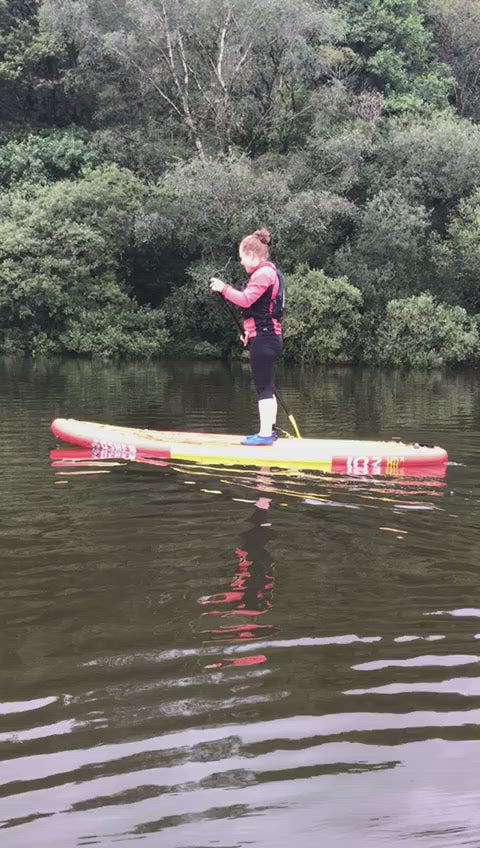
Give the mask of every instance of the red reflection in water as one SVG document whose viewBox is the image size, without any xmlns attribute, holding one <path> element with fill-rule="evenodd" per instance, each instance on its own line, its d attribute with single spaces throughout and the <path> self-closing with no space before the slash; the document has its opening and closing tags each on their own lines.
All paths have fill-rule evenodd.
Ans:
<svg viewBox="0 0 480 848">
<path fill-rule="evenodd" d="M 207 669 L 212 669 L 229 667 L 236 666 L 248 666 L 260 664 L 266 662 L 267 659 L 265 655 L 258 655 L 254 656 L 244 657 L 241 658 L 210 664 L 204 667 Z"/>
<path fill-rule="evenodd" d="M 201 614 L 205 616 L 240 617 L 256 618 L 271 611 L 273 599 L 274 581 L 274 564 L 268 551 L 265 546 L 271 533 L 271 524 L 264 524 L 264 512 L 270 508 L 271 500 L 262 496 L 256 502 L 250 525 L 243 535 L 241 546 L 236 548 L 237 565 L 228 590 L 200 597 L 198 603 L 214 607 Z M 250 620 L 240 623 L 210 628 L 203 633 L 209 634 L 214 642 L 243 643 L 264 637 L 266 631 L 270 632 L 275 628 L 268 624 L 261 625 Z M 265 655 L 251 655 L 234 659 L 226 658 L 219 662 L 206 666 L 206 668 L 214 668 L 255 665 L 266 661 Z M 259 488 L 263 488 L 267 481 L 262 476 Z"/>
</svg>

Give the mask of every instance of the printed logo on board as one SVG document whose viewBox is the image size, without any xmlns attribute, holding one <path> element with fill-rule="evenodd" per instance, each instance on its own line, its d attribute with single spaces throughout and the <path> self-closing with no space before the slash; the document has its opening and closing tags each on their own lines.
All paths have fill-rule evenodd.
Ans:
<svg viewBox="0 0 480 848">
<path fill-rule="evenodd" d="M 97 441 L 93 443 L 91 449 L 93 458 L 99 459 L 112 458 L 135 459 L 137 452 L 135 447 L 131 445 L 119 443 Z"/>
<path fill-rule="evenodd" d="M 382 457 L 357 456 L 357 457 L 347 457 L 347 472 L 350 474 L 366 474 L 373 475 L 382 473 L 382 464 L 384 464 L 386 474 L 394 474 L 399 472 L 401 466 L 404 462 L 404 456 Z"/>
</svg>

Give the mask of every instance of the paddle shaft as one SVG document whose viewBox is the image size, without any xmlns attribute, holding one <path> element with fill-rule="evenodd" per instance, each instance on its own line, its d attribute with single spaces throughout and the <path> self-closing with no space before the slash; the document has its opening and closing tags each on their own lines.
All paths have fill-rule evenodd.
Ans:
<svg viewBox="0 0 480 848">
<path fill-rule="evenodd" d="M 282 407 L 293 428 L 295 434 L 297 438 L 302 438 L 295 419 L 293 415 L 288 408 L 277 388 L 274 385 L 274 392 L 275 396 Z M 229 314 L 243 338 L 244 331 L 237 317 L 231 308 L 226 302 L 224 297 L 219 292 L 219 296 L 226 310 Z"/>
</svg>

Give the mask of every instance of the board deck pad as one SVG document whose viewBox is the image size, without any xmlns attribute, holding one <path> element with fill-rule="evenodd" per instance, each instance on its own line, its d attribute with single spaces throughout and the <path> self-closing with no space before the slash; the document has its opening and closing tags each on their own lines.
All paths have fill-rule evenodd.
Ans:
<svg viewBox="0 0 480 848">
<path fill-rule="evenodd" d="M 240 444 L 245 436 L 196 432 L 162 431 L 134 428 L 59 418 L 52 421 L 51 430 L 59 438 L 69 443 L 91 449 L 93 457 L 135 459 L 137 455 L 168 460 L 184 460 L 207 464 L 287 468 L 292 467 L 316 469 L 324 472 L 348 474 L 437 474 L 445 468 L 448 458 L 447 452 L 443 448 L 418 444 L 406 444 L 399 441 L 364 441 L 360 440 L 279 438 L 272 446 L 248 446 Z"/>
</svg>

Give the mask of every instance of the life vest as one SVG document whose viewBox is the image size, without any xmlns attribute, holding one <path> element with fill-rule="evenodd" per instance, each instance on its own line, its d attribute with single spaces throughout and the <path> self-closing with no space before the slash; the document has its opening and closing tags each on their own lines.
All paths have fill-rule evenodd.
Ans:
<svg viewBox="0 0 480 848">
<path fill-rule="evenodd" d="M 252 276 L 262 267 L 269 267 L 275 270 L 279 284 L 277 294 L 273 297 L 274 285 L 269 286 L 265 291 L 250 307 L 241 310 L 244 319 L 253 318 L 255 322 L 256 329 L 270 329 L 274 333 L 274 327 L 272 319 L 280 321 L 283 315 L 285 303 L 285 286 L 282 273 L 277 269 L 273 263 L 266 261 L 259 264 L 251 274 L 244 288 L 246 288 Z"/>
</svg>

